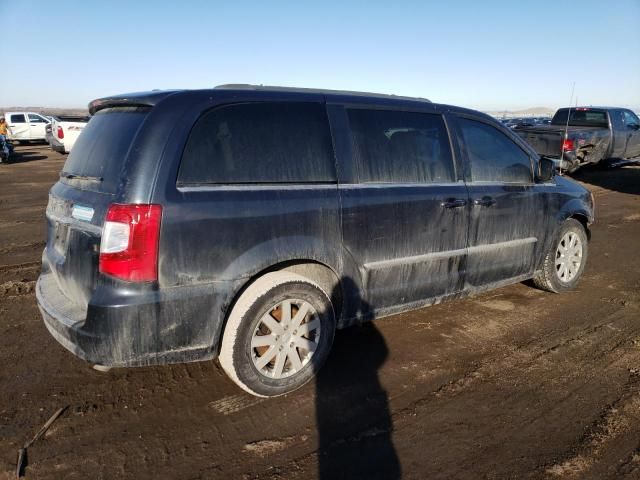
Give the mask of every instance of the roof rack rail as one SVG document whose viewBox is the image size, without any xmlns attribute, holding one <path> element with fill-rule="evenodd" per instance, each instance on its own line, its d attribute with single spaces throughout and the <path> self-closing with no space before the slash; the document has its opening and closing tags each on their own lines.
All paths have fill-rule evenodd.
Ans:
<svg viewBox="0 0 640 480">
<path fill-rule="evenodd" d="M 289 92 L 312 93 L 335 95 L 346 95 L 368 97 L 416 101 L 432 103 L 429 99 L 418 97 L 401 96 L 397 95 L 366 92 L 340 90 L 305 88 L 293 87 L 273 86 L 246 84 L 224 84 L 213 87 L 216 89 L 241 90 L 267 91 L 276 92 Z"/>
</svg>

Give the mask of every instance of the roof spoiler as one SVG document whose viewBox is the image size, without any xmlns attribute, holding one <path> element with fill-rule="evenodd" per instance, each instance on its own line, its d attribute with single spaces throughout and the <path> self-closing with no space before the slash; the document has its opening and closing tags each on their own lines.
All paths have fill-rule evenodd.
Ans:
<svg viewBox="0 0 640 480">
<path fill-rule="evenodd" d="M 126 106 L 135 107 L 154 106 L 145 103 L 128 101 L 128 99 L 120 99 L 118 98 L 110 99 L 96 99 L 89 103 L 88 107 L 90 115 L 93 115 L 99 111 L 103 109 L 117 107 L 122 107 Z"/>
<path fill-rule="evenodd" d="M 172 94 L 177 92 L 177 90 L 153 90 L 155 91 L 132 93 L 112 96 L 94 100 L 89 103 L 88 108 L 91 115 L 103 109 L 117 107 L 153 107 L 163 99 Z"/>
</svg>

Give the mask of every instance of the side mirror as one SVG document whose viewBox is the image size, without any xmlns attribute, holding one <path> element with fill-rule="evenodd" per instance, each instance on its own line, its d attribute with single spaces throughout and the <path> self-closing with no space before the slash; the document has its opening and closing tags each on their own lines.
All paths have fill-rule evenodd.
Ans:
<svg viewBox="0 0 640 480">
<path fill-rule="evenodd" d="M 547 157 L 540 157 L 538 164 L 537 181 L 542 183 L 549 182 L 555 176 L 556 164 L 553 160 Z"/>
<path fill-rule="evenodd" d="M 633 123 L 635 124 L 630 124 L 627 126 L 633 130 L 637 130 L 640 129 L 640 125 Z"/>
</svg>

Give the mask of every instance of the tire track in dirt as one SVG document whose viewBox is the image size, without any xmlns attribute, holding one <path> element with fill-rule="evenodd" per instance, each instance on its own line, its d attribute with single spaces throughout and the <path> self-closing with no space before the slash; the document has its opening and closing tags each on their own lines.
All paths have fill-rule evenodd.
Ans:
<svg viewBox="0 0 640 480">
<path fill-rule="evenodd" d="M 621 476 L 629 476 L 633 474 L 637 477 L 640 477 L 640 442 L 637 447 L 619 466 L 616 470 L 616 475 Z"/>
<path fill-rule="evenodd" d="M 38 262 L 29 262 L 18 264 L 0 266 L 0 285 L 11 281 L 20 281 L 22 282 L 35 281 L 40 273 L 41 267 L 41 262 L 37 261 Z"/>
<path fill-rule="evenodd" d="M 590 473 L 594 474 L 592 478 L 602 478 L 602 472 L 590 472 L 599 461 L 604 457 L 608 450 L 620 448 L 615 444 L 618 438 L 628 433 L 640 423 L 640 371 L 632 370 L 619 398 L 604 408 L 598 418 L 591 424 L 572 450 L 568 453 L 564 459 L 545 469 L 549 478 L 586 478 Z M 626 474 L 640 471 L 640 455 L 637 447 L 621 464 L 614 472 Z"/>
<path fill-rule="evenodd" d="M 35 269 L 39 269 L 41 266 L 41 261 L 34 261 L 32 262 L 27 262 L 18 264 L 0 265 L 0 273 L 14 272 L 19 273 L 19 272 L 30 271 Z"/>
<path fill-rule="evenodd" d="M 0 298 L 6 297 L 10 297 L 26 295 L 32 294 L 34 291 L 36 281 L 8 281 L 0 284 Z"/>
<path fill-rule="evenodd" d="M 35 242 L 32 242 L 20 244 L 11 244 L 5 247 L 0 248 L 0 254 L 5 254 L 12 253 L 17 251 L 32 250 L 39 248 L 41 249 L 45 247 L 46 243 L 45 241 L 39 241 Z"/>
<path fill-rule="evenodd" d="M 549 365 L 557 363 L 556 357 L 561 354 L 571 356 L 575 362 L 581 362 L 587 369 L 600 363 L 609 365 L 622 363 L 629 356 L 625 346 L 633 348 L 632 336 L 640 334 L 640 325 L 634 328 L 633 335 L 629 335 L 629 329 L 615 328 L 611 329 L 623 308 L 610 313 L 598 325 L 587 325 L 577 333 L 564 331 L 565 338 L 558 338 L 558 331 L 551 339 L 549 334 L 541 341 L 534 341 L 500 351 L 464 371 L 457 377 L 424 394 L 404 407 L 391 412 L 391 427 L 382 427 L 375 420 L 358 432 L 334 439 L 324 447 L 328 450 L 345 445 L 357 443 L 363 439 L 393 432 L 395 437 L 403 436 L 405 430 L 410 434 L 416 418 L 437 417 L 441 411 L 450 408 L 450 402 L 457 397 L 477 395 L 483 384 L 487 387 L 504 383 L 506 374 L 516 378 L 525 376 L 521 372 L 545 371 Z M 311 470 L 323 451 L 311 451 L 276 467 L 278 474 L 274 477 L 271 472 L 264 472 L 264 476 L 258 475 L 254 478 L 298 478 L 297 472 Z M 629 395 L 640 393 L 640 377 L 633 375 L 625 388 Z M 588 386 L 588 377 L 581 381 L 579 371 L 561 380 L 565 382 L 577 380 L 579 389 Z M 524 428 L 532 425 L 540 419 L 535 415 L 520 425 Z M 469 460 L 469 465 L 461 466 L 460 471 L 473 471 L 473 460 Z M 640 406 L 640 396 L 633 399 L 632 407 Z M 578 392 L 571 390 L 565 395 L 568 400 Z M 504 401 L 516 403 L 522 399 L 514 397 Z M 536 375 L 540 382 L 546 382 L 544 375 Z M 532 384 L 534 390 L 541 387 Z M 553 406 L 548 414 L 552 416 Z M 604 357 L 608 362 L 601 362 Z"/>
</svg>

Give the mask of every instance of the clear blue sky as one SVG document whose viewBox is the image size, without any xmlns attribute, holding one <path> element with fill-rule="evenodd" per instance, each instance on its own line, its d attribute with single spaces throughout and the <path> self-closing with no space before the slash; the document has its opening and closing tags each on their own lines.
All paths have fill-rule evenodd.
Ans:
<svg viewBox="0 0 640 480">
<path fill-rule="evenodd" d="M 3 64 L 0 70 L 0 105 L 83 107 L 92 99 L 111 94 L 160 88 L 205 88 L 223 83 L 255 83 L 371 91 L 426 97 L 432 100 L 488 110 L 541 106 L 555 107 L 568 104 L 573 81 L 580 104 L 608 104 L 640 107 L 640 0 L 498 0 L 389 1 L 317 1 L 312 7 L 303 1 L 130 1 L 0 0 Z"/>
</svg>

